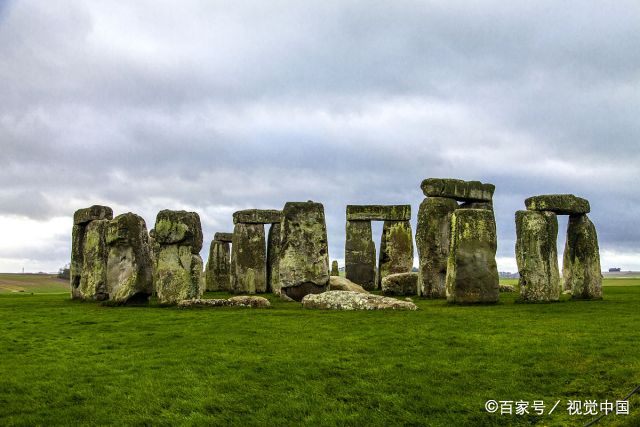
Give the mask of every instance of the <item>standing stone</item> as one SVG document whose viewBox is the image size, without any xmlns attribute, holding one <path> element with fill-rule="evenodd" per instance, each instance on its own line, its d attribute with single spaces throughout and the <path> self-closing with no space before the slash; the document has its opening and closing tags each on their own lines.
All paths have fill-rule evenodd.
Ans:
<svg viewBox="0 0 640 427">
<path fill-rule="evenodd" d="M 283 218 L 281 227 L 281 246 L 279 270 L 281 293 L 297 301 L 301 301 L 304 295 L 325 292 L 329 287 L 329 264 L 328 245 L 324 209 L 322 203 L 307 202 L 287 202 L 283 210 Z"/>
<path fill-rule="evenodd" d="M 108 223 L 106 231 L 106 243 L 108 247 L 108 253 L 106 273 L 107 277 L 106 286 L 108 298 L 117 303 L 125 303 L 130 300 L 137 299 L 147 300 L 153 291 L 153 265 L 151 257 L 146 226 L 144 219 L 132 213 L 126 213 L 116 217 Z"/>
<path fill-rule="evenodd" d="M 203 264 L 199 253 L 202 247 L 202 231 L 199 215 L 193 212 L 164 210 L 159 212 L 156 219 L 155 230 L 156 242 L 160 245 L 155 273 L 155 285 L 159 303 L 164 304 L 175 304 L 182 300 L 199 298 L 204 290 L 199 283 L 202 272 Z"/>
<path fill-rule="evenodd" d="M 551 212 L 525 211 L 517 211 L 515 216 L 516 226 L 516 257 L 519 273 L 520 298 L 524 301 L 558 301 L 561 289 L 558 265 L 556 244 L 558 231 L 558 223 L 556 215 Z"/>
<path fill-rule="evenodd" d="M 236 223 L 234 229 L 232 247 L 233 252 L 231 270 L 232 274 L 231 285 L 231 292 L 248 294 L 263 293 L 267 291 L 266 259 L 266 247 L 264 225 L 260 223 L 258 224 Z"/>
<path fill-rule="evenodd" d="M 331 272 L 330 276 L 339 276 L 339 267 L 337 259 L 332 261 Z"/>
<path fill-rule="evenodd" d="M 209 256 L 205 270 L 206 291 L 229 291 L 230 287 L 230 270 L 231 266 L 230 261 L 230 250 L 229 243 L 217 240 L 213 240 L 210 245 Z"/>
<path fill-rule="evenodd" d="M 375 245 L 372 239 L 372 230 L 370 221 L 346 221 L 346 228 L 345 255 L 345 277 L 349 280 L 360 285 L 367 290 L 371 290 L 375 289 L 376 268 L 376 250 Z"/>
<path fill-rule="evenodd" d="M 160 246 L 155 237 L 155 229 L 151 229 L 149 232 L 148 237 L 149 248 L 154 270 L 155 270 L 157 264 L 157 260 L 160 248 Z"/>
<path fill-rule="evenodd" d="M 380 290 L 382 279 L 390 274 L 411 272 L 413 265 L 413 241 L 410 221 L 384 221 L 381 239 L 378 267 L 378 272 L 376 280 L 376 288 Z"/>
<path fill-rule="evenodd" d="M 565 283 L 565 287 L 571 289 L 573 299 L 602 299 L 602 279 L 599 250 L 597 235 L 595 227 L 586 214 L 584 215 L 570 215 L 569 219 L 563 265 L 563 276 Z"/>
<path fill-rule="evenodd" d="M 84 231 L 84 236 L 82 244 L 83 252 L 83 261 L 79 286 L 75 291 L 75 295 L 79 298 L 85 300 L 93 300 L 102 301 L 108 299 L 106 266 L 108 253 L 105 237 L 107 227 L 109 220 L 103 219 L 90 221 Z"/>
<path fill-rule="evenodd" d="M 275 223 L 271 225 L 268 233 L 267 246 L 267 291 L 276 294 L 280 294 L 279 273 L 279 259 L 280 251 L 281 229 L 280 223 Z"/>
<path fill-rule="evenodd" d="M 451 221 L 451 241 L 446 275 L 447 301 L 455 303 L 493 303 L 499 300 L 499 280 L 495 257 L 497 248 L 496 229 L 493 212 L 481 209 L 459 209 L 453 213 Z"/>
<path fill-rule="evenodd" d="M 446 276 L 450 242 L 451 224 L 451 215 L 458 207 L 457 202 L 452 199 L 440 197 L 428 197 L 421 203 L 418 213 L 416 236 L 416 242 L 419 258 L 418 294 L 428 298 L 446 298 Z"/>
</svg>

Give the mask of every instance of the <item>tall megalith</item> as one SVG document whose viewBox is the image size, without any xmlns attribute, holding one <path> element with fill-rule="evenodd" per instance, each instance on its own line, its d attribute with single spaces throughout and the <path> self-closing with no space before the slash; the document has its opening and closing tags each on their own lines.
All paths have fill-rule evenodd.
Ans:
<svg viewBox="0 0 640 427">
<path fill-rule="evenodd" d="M 391 274 L 412 272 L 413 264 L 413 241 L 410 221 L 396 221 L 386 220 L 383 224 L 378 264 L 378 273 L 376 279 L 376 288 L 380 289 L 382 281 L 385 277 Z"/>
<path fill-rule="evenodd" d="M 376 268 L 376 251 L 372 236 L 371 221 L 353 221 L 347 220 L 346 225 L 345 258 L 345 277 L 349 280 L 360 285 L 367 290 L 371 290 L 375 289 Z"/>
<path fill-rule="evenodd" d="M 279 273 L 279 262 L 281 238 L 281 227 L 280 223 L 273 223 L 269 229 L 267 240 L 267 291 L 276 294 L 280 294 Z"/>
<path fill-rule="evenodd" d="M 208 260 L 205 269 L 205 282 L 207 291 L 229 291 L 230 287 L 230 271 L 231 267 L 230 258 L 230 243 L 232 240 L 232 233 L 216 233 L 210 245 Z"/>
<path fill-rule="evenodd" d="M 301 301 L 304 296 L 308 294 L 320 293 L 328 290 L 329 282 L 329 260 L 327 234 L 324 210 L 322 203 L 307 202 L 287 202 L 282 212 L 281 235 L 281 243 L 279 263 L 279 273 L 281 293 L 297 301 Z"/>
<path fill-rule="evenodd" d="M 234 227 L 232 247 L 233 252 L 231 270 L 232 270 L 231 283 L 231 292 L 236 293 L 244 293 L 248 294 L 263 293 L 267 291 L 266 270 L 266 246 L 264 225 L 253 223 L 236 223 Z"/>
<path fill-rule="evenodd" d="M 565 287 L 571 290 L 573 299 L 602 299 L 602 279 L 598 241 L 595 227 L 586 214 L 572 214 L 569 218 L 563 264 L 563 278 L 565 282 Z"/>
</svg>

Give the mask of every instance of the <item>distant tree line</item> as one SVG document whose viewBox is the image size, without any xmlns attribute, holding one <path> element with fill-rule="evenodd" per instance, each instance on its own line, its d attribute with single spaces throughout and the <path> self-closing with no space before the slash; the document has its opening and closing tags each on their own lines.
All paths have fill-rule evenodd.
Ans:
<svg viewBox="0 0 640 427">
<path fill-rule="evenodd" d="M 60 268 L 58 272 L 57 277 L 61 279 L 70 280 L 70 264 L 66 264 L 66 265 Z"/>
</svg>

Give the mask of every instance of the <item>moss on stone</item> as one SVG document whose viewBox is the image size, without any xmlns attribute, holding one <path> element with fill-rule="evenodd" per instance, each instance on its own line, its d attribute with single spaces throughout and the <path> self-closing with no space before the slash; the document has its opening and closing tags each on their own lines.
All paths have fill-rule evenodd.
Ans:
<svg viewBox="0 0 640 427">
<path fill-rule="evenodd" d="M 280 291 L 279 276 L 279 262 L 281 238 L 281 226 L 279 222 L 271 225 L 268 233 L 267 244 L 267 291 L 278 295 Z"/>
<path fill-rule="evenodd" d="M 238 293 L 246 293 L 250 294 L 266 292 L 267 288 L 266 279 L 266 246 L 264 224 L 254 224 L 238 223 L 234 225 L 233 242 L 233 255 L 231 268 L 233 277 L 231 288 L 231 292 Z"/>
<path fill-rule="evenodd" d="M 496 187 L 492 184 L 484 183 L 477 181 L 467 181 L 456 179 L 429 178 L 422 181 L 421 188 L 425 196 L 430 197 L 440 197 L 451 198 L 460 201 L 491 201 Z"/>
<path fill-rule="evenodd" d="M 333 260 L 331 266 L 331 271 L 330 275 L 333 276 L 339 276 L 339 267 L 338 262 L 337 260 Z"/>
<path fill-rule="evenodd" d="M 205 275 L 206 291 L 230 291 L 230 271 L 231 267 L 230 262 L 230 246 L 228 242 L 217 240 L 212 240 L 210 247 L 208 261 L 205 270 Z"/>
<path fill-rule="evenodd" d="M 407 221 L 411 219 L 411 205 L 347 205 L 346 210 L 346 217 L 348 221 L 372 221 L 370 220 L 381 221 L 387 220 L 394 221 Z"/>
<path fill-rule="evenodd" d="M 598 241 L 595 227 L 586 215 L 571 215 L 569 219 L 563 263 L 563 277 L 566 289 L 571 289 L 573 299 L 602 299 L 602 279 Z"/>
<path fill-rule="evenodd" d="M 567 215 L 576 214 L 585 214 L 590 212 L 590 206 L 588 200 L 576 196 L 571 194 L 554 194 L 552 195 L 542 195 L 530 197 L 525 200 L 525 205 L 527 210 L 544 211 L 550 211 L 559 214 Z"/>
<path fill-rule="evenodd" d="M 381 239 L 378 266 L 378 273 L 376 279 L 376 288 L 380 289 L 382 280 L 385 277 L 390 274 L 411 272 L 413 265 L 413 241 L 410 221 L 384 221 Z"/>
<path fill-rule="evenodd" d="M 345 277 L 356 284 L 361 285 L 364 289 L 371 290 L 375 289 L 376 267 L 376 252 L 375 245 L 372 239 L 371 221 L 346 221 L 346 228 L 345 253 Z"/>
<path fill-rule="evenodd" d="M 195 212 L 163 210 L 158 213 L 156 219 L 155 228 L 155 238 L 158 243 L 162 245 L 178 244 L 178 245 L 191 247 L 192 254 L 198 254 L 202 248 L 203 240 L 202 230 L 199 215 Z"/>
<path fill-rule="evenodd" d="M 82 299 L 87 300 L 97 300 L 101 301 L 107 299 L 108 295 L 106 285 L 106 269 L 107 249 L 105 240 L 106 228 L 108 224 L 109 220 L 94 220 L 89 223 L 85 229 L 83 244 L 83 259 L 82 274 L 77 291 L 77 295 Z"/>
<path fill-rule="evenodd" d="M 258 209 L 248 209 L 239 211 L 233 213 L 233 218 L 234 224 L 242 223 L 249 224 L 267 224 L 280 223 L 282 218 L 282 212 L 278 210 Z"/>
<path fill-rule="evenodd" d="M 74 214 L 74 225 L 85 225 L 92 221 L 97 220 L 111 220 L 113 217 L 113 212 L 111 208 L 107 206 L 93 205 L 92 207 L 77 210 Z"/>
</svg>

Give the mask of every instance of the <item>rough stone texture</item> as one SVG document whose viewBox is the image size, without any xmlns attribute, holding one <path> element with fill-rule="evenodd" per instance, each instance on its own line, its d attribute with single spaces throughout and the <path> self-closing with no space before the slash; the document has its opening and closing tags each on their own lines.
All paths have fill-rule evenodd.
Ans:
<svg viewBox="0 0 640 427">
<path fill-rule="evenodd" d="M 425 196 L 430 197 L 443 197 L 455 199 L 459 201 L 491 201 L 495 188 L 494 184 L 483 183 L 476 181 L 467 181 L 456 179 L 449 179 L 429 178 L 422 181 L 421 188 Z"/>
<path fill-rule="evenodd" d="M 280 294 L 279 273 L 279 263 L 281 234 L 281 226 L 279 222 L 271 225 L 268 233 L 267 246 L 267 291 L 277 294 Z"/>
<path fill-rule="evenodd" d="M 557 244 L 558 224 L 556 215 L 552 212 L 522 211 L 517 211 L 515 215 L 516 227 L 516 258 L 520 276 L 519 283 L 521 300 L 534 302 L 549 301 L 558 301 L 560 294 L 561 288 L 557 257 Z"/>
<path fill-rule="evenodd" d="M 410 221 L 384 221 L 381 239 L 378 266 L 378 273 L 376 279 L 376 288 L 380 289 L 382 280 L 389 274 L 411 272 L 413 265 L 413 239 Z"/>
<path fill-rule="evenodd" d="M 345 277 L 351 281 L 360 285 L 367 290 L 371 290 L 375 289 L 376 272 L 376 250 L 375 245 L 372 239 L 372 230 L 370 221 L 346 221 L 346 228 L 345 253 Z"/>
<path fill-rule="evenodd" d="M 305 296 L 302 301 L 303 307 L 310 309 L 347 310 L 417 310 L 417 306 L 412 302 L 398 300 L 393 298 L 363 293 L 344 291 L 329 291 L 324 293 Z"/>
<path fill-rule="evenodd" d="M 266 251 L 265 232 L 263 224 L 258 224 L 236 223 L 234 229 L 232 247 L 231 272 L 231 284 L 230 291 L 234 293 L 245 293 L 249 294 L 262 293 L 266 292 L 267 288 L 266 257 Z"/>
<path fill-rule="evenodd" d="M 231 267 L 230 258 L 230 246 L 228 242 L 214 239 L 210 245 L 209 255 L 205 270 L 206 291 L 230 291 L 230 271 Z"/>
<path fill-rule="evenodd" d="M 83 259 L 80 279 L 77 288 L 72 289 L 72 296 L 84 300 L 93 300 L 102 301 L 108 299 L 107 282 L 107 260 L 108 252 L 105 239 L 106 235 L 106 230 L 109 220 L 96 220 L 89 222 L 84 231 L 82 246 Z"/>
<path fill-rule="evenodd" d="M 287 202 L 284 207 L 281 234 L 281 247 L 279 269 L 281 292 L 299 302 L 306 294 L 325 292 L 329 286 L 329 261 L 327 235 L 324 208 L 321 203 L 307 202 Z"/>
<path fill-rule="evenodd" d="M 71 252 L 70 275 L 71 297 L 75 299 L 80 299 L 81 297 L 79 289 L 82 273 L 82 269 L 84 261 L 83 249 L 84 235 L 84 231 L 85 227 L 80 225 L 74 225 L 72 229 L 72 245 Z"/>
<path fill-rule="evenodd" d="M 465 202 L 459 205 L 457 209 L 482 209 L 489 210 L 493 211 L 493 203 L 494 202 L 491 201 L 487 202 Z"/>
<path fill-rule="evenodd" d="M 387 220 L 394 221 L 409 221 L 411 218 L 411 205 L 347 205 L 346 210 L 346 217 L 347 221 L 369 221 L 373 220 L 378 221 L 383 221 Z"/>
<path fill-rule="evenodd" d="M 157 263 L 157 259 L 159 252 L 160 248 L 160 244 L 156 241 L 155 236 L 155 231 L 156 230 L 152 229 L 149 232 L 148 239 L 150 254 L 152 260 L 154 271 Z"/>
<path fill-rule="evenodd" d="M 401 273 L 391 274 L 385 277 L 382 281 L 381 288 L 382 286 L 382 292 L 386 295 L 396 295 L 400 296 L 413 295 L 417 295 L 418 273 L 412 272 L 407 273 Z"/>
<path fill-rule="evenodd" d="M 571 289 L 573 299 L 602 299 L 602 279 L 599 250 L 596 228 L 586 215 L 570 215 L 569 220 L 563 264 L 563 277 L 565 284 L 565 289 Z"/>
<path fill-rule="evenodd" d="M 585 214 L 590 212 L 590 205 L 588 200 L 569 194 L 556 194 L 552 195 L 542 195 L 530 197 L 525 200 L 525 205 L 527 210 L 542 211 L 550 211 L 555 213 L 564 215 L 579 214 Z"/>
<path fill-rule="evenodd" d="M 216 232 L 214 236 L 214 240 L 222 242 L 231 243 L 233 237 L 233 233 L 220 232 Z"/>
<path fill-rule="evenodd" d="M 227 299 L 203 299 L 183 300 L 178 303 L 178 306 L 183 308 L 192 307 L 233 307 L 256 308 L 267 308 L 271 307 L 270 302 L 265 298 L 257 296 L 238 296 Z"/>
<path fill-rule="evenodd" d="M 199 215 L 195 212 L 163 210 L 157 214 L 155 229 L 155 240 L 161 245 L 176 244 L 182 246 L 189 246 L 194 254 L 198 254 L 202 248 L 203 240 L 202 230 Z"/>
<path fill-rule="evenodd" d="M 497 248 L 496 227 L 493 212 L 481 209 L 460 209 L 453 212 L 451 227 L 451 241 L 448 261 L 446 281 L 447 291 L 447 301 L 455 303 L 493 303 L 499 301 L 499 279 L 495 257 Z"/>
<path fill-rule="evenodd" d="M 193 254 L 190 246 L 181 246 L 173 244 L 174 245 L 161 245 L 158 257 L 154 278 L 158 301 L 161 304 L 175 304 L 182 300 L 200 298 L 203 292 L 200 282 L 203 264 L 201 257 Z"/>
<path fill-rule="evenodd" d="M 516 291 L 516 288 L 512 285 L 500 285 L 499 288 L 499 292 L 502 293 L 511 293 Z"/>
<path fill-rule="evenodd" d="M 457 201 L 449 198 L 435 197 L 430 197 L 423 200 L 418 211 L 416 238 L 416 243 L 419 259 L 418 295 L 430 298 L 446 298 L 446 274 L 450 242 L 451 224 L 451 215 L 458 207 Z"/>
<path fill-rule="evenodd" d="M 93 205 L 92 207 L 77 210 L 74 214 L 74 225 L 85 225 L 90 222 L 96 220 L 109 220 L 113 219 L 113 212 L 111 208 L 107 206 Z"/>
<path fill-rule="evenodd" d="M 276 210 L 254 209 L 248 209 L 235 212 L 233 215 L 234 224 L 242 223 L 249 224 L 267 224 L 280 223 L 282 218 L 282 211 Z"/>
<path fill-rule="evenodd" d="M 368 293 L 364 288 L 357 284 L 352 282 L 344 277 L 335 276 L 331 276 L 329 283 L 329 290 L 348 291 L 363 293 Z"/>
<path fill-rule="evenodd" d="M 339 276 L 339 267 L 338 262 L 337 260 L 333 260 L 331 266 L 331 271 L 330 275 L 333 276 Z"/>
<path fill-rule="evenodd" d="M 136 300 L 147 300 L 153 292 L 153 265 L 149 246 L 147 229 L 144 219 L 134 213 L 125 213 L 108 222 L 106 230 L 106 242 L 108 249 L 108 254 L 106 268 L 107 274 L 106 291 L 109 300 L 119 303 L 125 303 L 131 299 Z"/>
</svg>

